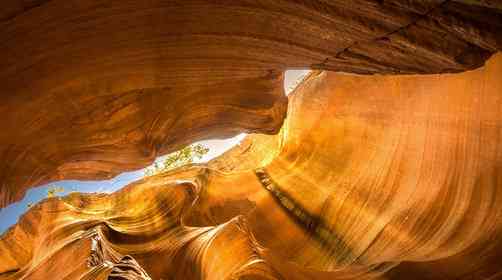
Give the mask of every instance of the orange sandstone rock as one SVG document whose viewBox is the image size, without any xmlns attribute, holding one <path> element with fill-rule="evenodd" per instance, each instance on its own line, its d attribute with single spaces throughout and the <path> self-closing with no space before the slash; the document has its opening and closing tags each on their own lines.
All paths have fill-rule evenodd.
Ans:
<svg viewBox="0 0 502 280">
<path fill-rule="evenodd" d="M 500 275 L 502 195 L 501 174 L 502 154 L 499 143 L 502 135 L 502 79 L 502 56 L 498 53 L 483 68 L 458 74 L 395 76 L 364 76 L 327 72 L 313 72 L 289 98 L 289 113 L 280 135 L 255 137 L 253 149 L 241 150 L 241 146 L 209 165 L 193 165 L 143 179 L 109 195 L 74 194 L 60 199 L 51 198 L 35 206 L 0 239 L 0 279 L 41 279 L 58 277 L 62 279 L 89 279 L 89 274 L 101 279 L 131 275 L 131 279 L 349 279 L 497 279 Z M 231 168 L 239 161 L 250 167 L 256 163 L 256 168 Z M 272 160 L 268 160 L 269 153 L 276 155 Z"/>
</svg>

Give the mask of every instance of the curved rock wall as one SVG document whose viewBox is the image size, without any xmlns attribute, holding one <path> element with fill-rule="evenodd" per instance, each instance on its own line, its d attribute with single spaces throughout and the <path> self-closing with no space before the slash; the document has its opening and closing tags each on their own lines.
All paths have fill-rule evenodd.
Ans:
<svg viewBox="0 0 502 280">
<path fill-rule="evenodd" d="M 502 152 L 499 147 L 502 131 L 501 81 L 502 59 L 499 53 L 485 68 L 461 74 L 394 77 L 375 76 L 365 77 L 326 72 L 315 72 L 293 93 L 289 103 L 288 117 L 282 129 L 282 136 L 262 136 L 268 139 L 254 144 L 248 153 L 229 152 L 209 165 L 227 171 L 247 165 L 247 161 L 258 163 L 267 158 L 274 143 L 282 142 L 281 154 L 257 174 L 263 185 L 286 214 L 279 222 L 269 204 L 255 218 L 255 234 L 264 246 L 284 258 L 321 270 L 335 270 L 344 277 L 375 274 L 391 279 L 499 279 L 502 268 L 498 261 L 502 253 L 500 213 Z M 269 229 L 258 222 L 274 215 L 268 220 Z M 290 267 L 274 266 L 289 275 Z M 286 225 L 288 221 L 293 221 L 286 230 L 275 225 Z"/>
<path fill-rule="evenodd" d="M 142 272 L 153 279 L 479 279 L 497 279 L 501 274 L 502 187 L 501 182 L 502 151 L 499 144 L 502 136 L 502 54 L 497 54 L 483 68 L 459 74 L 412 76 L 362 76 L 328 72 L 313 72 L 289 98 L 289 113 L 281 134 L 256 142 L 253 149 L 229 152 L 228 158 L 237 157 L 245 166 L 258 165 L 255 169 L 231 169 L 236 159 L 220 159 L 218 165 L 193 165 L 143 179 L 111 195 L 92 195 L 74 194 L 61 199 L 51 198 L 35 206 L 0 239 L 0 279 L 41 279 L 50 273 L 71 279 L 81 279 L 100 266 L 103 279 L 107 279 L 124 257 L 138 276 Z M 98 243 L 105 253 L 96 255 L 93 244 L 96 231 L 100 237 Z M 73 266 L 65 266 L 71 253 Z M 271 161 L 267 159 L 270 153 L 278 155 Z"/>
<path fill-rule="evenodd" d="M 500 5 L 487 1 L 402 1 L 244 0 L 120 1 L 111 3 L 95 0 L 35 0 L 31 1 L 3 0 L 0 11 L 0 74 L 2 101 L 0 107 L 0 208 L 20 199 L 29 187 L 60 179 L 99 179 L 111 177 L 120 172 L 146 166 L 158 155 L 175 150 L 185 144 L 206 138 L 230 136 L 239 132 L 276 133 L 284 118 L 285 103 L 281 87 L 281 72 L 289 68 L 309 68 L 369 74 L 374 73 L 397 74 L 459 72 L 480 67 L 488 57 L 502 46 L 501 32 L 502 26 Z"/>
<path fill-rule="evenodd" d="M 495 263 L 500 252 L 502 184 L 500 178 L 502 171 L 502 153 L 500 146 L 502 131 L 502 84 L 499 77 L 502 72 L 502 57 L 499 53 L 484 69 L 453 75 L 435 75 L 396 77 L 364 77 L 325 72 L 314 74 L 295 92 L 290 104 L 286 141 L 281 153 L 265 170 L 274 183 L 280 203 L 296 216 L 303 211 L 314 218 L 314 225 L 307 228 L 311 235 L 324 242 L 321 250 L 315 258 L 307 245 L 303 250 L 293 247 L 288 252 L 278 240 L 285 240 L 279 235 L 270 237 L 270 244 L 263 243 L 273 251 L 281 252 L 300 263 L 326 270 L 363 265 L 372 271 L 386 272 L 402 261 L 413 262 L 390 273 L 393 279 L 412 278 L 397 272 L 415 272 L 417 279 L 497 279 L 502 267 Z M 325 235 L 325 229 L 336 235 Z M 300 238 L 297 243 L 304 244 Z"/>
<path fill-rule="evenodd" d="M 195 186 L 190 183 L 178 184 L 176 178 L 167 178 L 161 175 L 131 185 L 111 195 L 96 195 L 72 194 L 62 199 L 48 199 L 37 205 L 21 218 L 20 223 L 2 236 L 0 243 L 0 279 L 44 279 L 48 278 L 67 279 L 122 279 L 120 274 L 132 277 L 123 279 L 201 279 L 249 279 L 255 275 L 264 277 L 250 279 L 273 279 L 274 272 L 259 256 L 257 244 L 242 218 L 233 218 L 217 226 L 201 227 L 187 227 L 182 223 L 183 217 L 195 199 Z M 135 271 L 135 275 L 124 273 L 124 258 L 129 269 Z M 183 174 L 195 177 L 201 172 L 196 170 Z"/>
</svg>

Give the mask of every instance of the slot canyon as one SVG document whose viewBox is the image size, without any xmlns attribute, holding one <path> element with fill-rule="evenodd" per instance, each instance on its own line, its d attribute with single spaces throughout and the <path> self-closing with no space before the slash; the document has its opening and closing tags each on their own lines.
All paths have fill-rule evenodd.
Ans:
<svg viewBox="0 0 502 280">
<path fill-rule="evenodd" d="M 502 278 L 502 2 L 495 0 L 155 0 L 144 1 L 62 0 L 3 0 L 0 6 L 0 79 L 2 83 L 0 109 L 0 209 L 18 202 L 34 187 L 59 180 L 101 180 L 150 165 L 157 158 L 201 140 L 248 134 L 240 144 L 208 162 L 190 164 L 138 180 L 112 193 L 75 193 L 46 199 L 32 206 L 0 238 L 0 280 L 25 279 L 72 279 L 189 280 L 259 279 L 496 280 Z M 284 71 L 291 69 L 311 69 L 287 97 L 284 91 Z"/>
</svg>

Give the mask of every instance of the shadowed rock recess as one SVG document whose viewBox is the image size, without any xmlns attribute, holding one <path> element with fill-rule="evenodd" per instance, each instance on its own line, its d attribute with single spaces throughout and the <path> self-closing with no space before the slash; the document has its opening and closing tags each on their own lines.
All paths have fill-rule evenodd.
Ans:
<svg viewBox="0 0 502 280">
<path fill-rule="evenodd" d="M 178 1 L 4 0 L 0 5 L 0 78 L 2 82 L 0 112 L 0 208 L 20 199 L 28 188 L 58 179 L 100 179 L 149 165 L 156 157 L 202 139 L 231 136 L 241 132 L 254 133 L 233 149 L 206 164 L 186 166 L 138 181 L 112 194 L 71 194 L 62 198 L 49 198 L 34 206 L 0 238 L 0 279 L 214 279 L 330 279 L 433 280 L 502 279 L 502 52 L 502 11 L 499 1 L 396 1 L 328 1 L 288 0 Z M 289 68 L 314 68 L 287 99 L 283 91 L 283 71 Z"/>
</svg>

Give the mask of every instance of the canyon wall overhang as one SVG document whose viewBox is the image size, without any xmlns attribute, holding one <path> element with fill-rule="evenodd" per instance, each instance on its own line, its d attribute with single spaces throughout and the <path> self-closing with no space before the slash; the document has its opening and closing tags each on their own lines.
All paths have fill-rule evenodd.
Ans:
<svg viewBox="0 0 502 280">
<path fill-rule="evenodd" d="M 63 198 L 51 198 L 33 207 L 0 240 L 0 279 L 43 279 L 56 274 L 71 279 L 89 279 L 89 275 L 105 278 L 114 273 L 120 277 L 121 267 L 133 271 L 135 279 L 303 279 L 446 279 L 497 279 L 501 274 L 502 234 L 502 94 L 502 54 L 496 54 L 483 68 L 458 74 L 394 76 L 367 76 L 318 71 L 311 73 L 289 97 L 288 117 L 278 135 L 251 135 L 243 144 L 207 165 L 188 166 L 138 181 L 113 194 L 72 194 Z"/>
<path fill-rule="evenodd" d="M 1 83 L 0 122 L 0 208 L 20 199 L 28 188 L 55 180 L 68 179 L 98 179 L 109 178 L 123 171 L 141 168 L 151 163 L 156 156 L 170 152 L 196 140 L 234 135 L 239 132 L 277 133 L 285 115 L 286 101 L 282 93 L 282 71 L 291 68 L 310 68 L 366 74 L 400 74 L 460 72 L 482 66 L 485 60 L 502 46 L 501 6 L 493 1 L 363 1 L 279 0 L 249 1 L 244 0 L 118 1 L 111 3 L 94 0 L 36 0 L 30 1 L 4 0 L 0 5 L 0 79 Z"/>
</svg>

